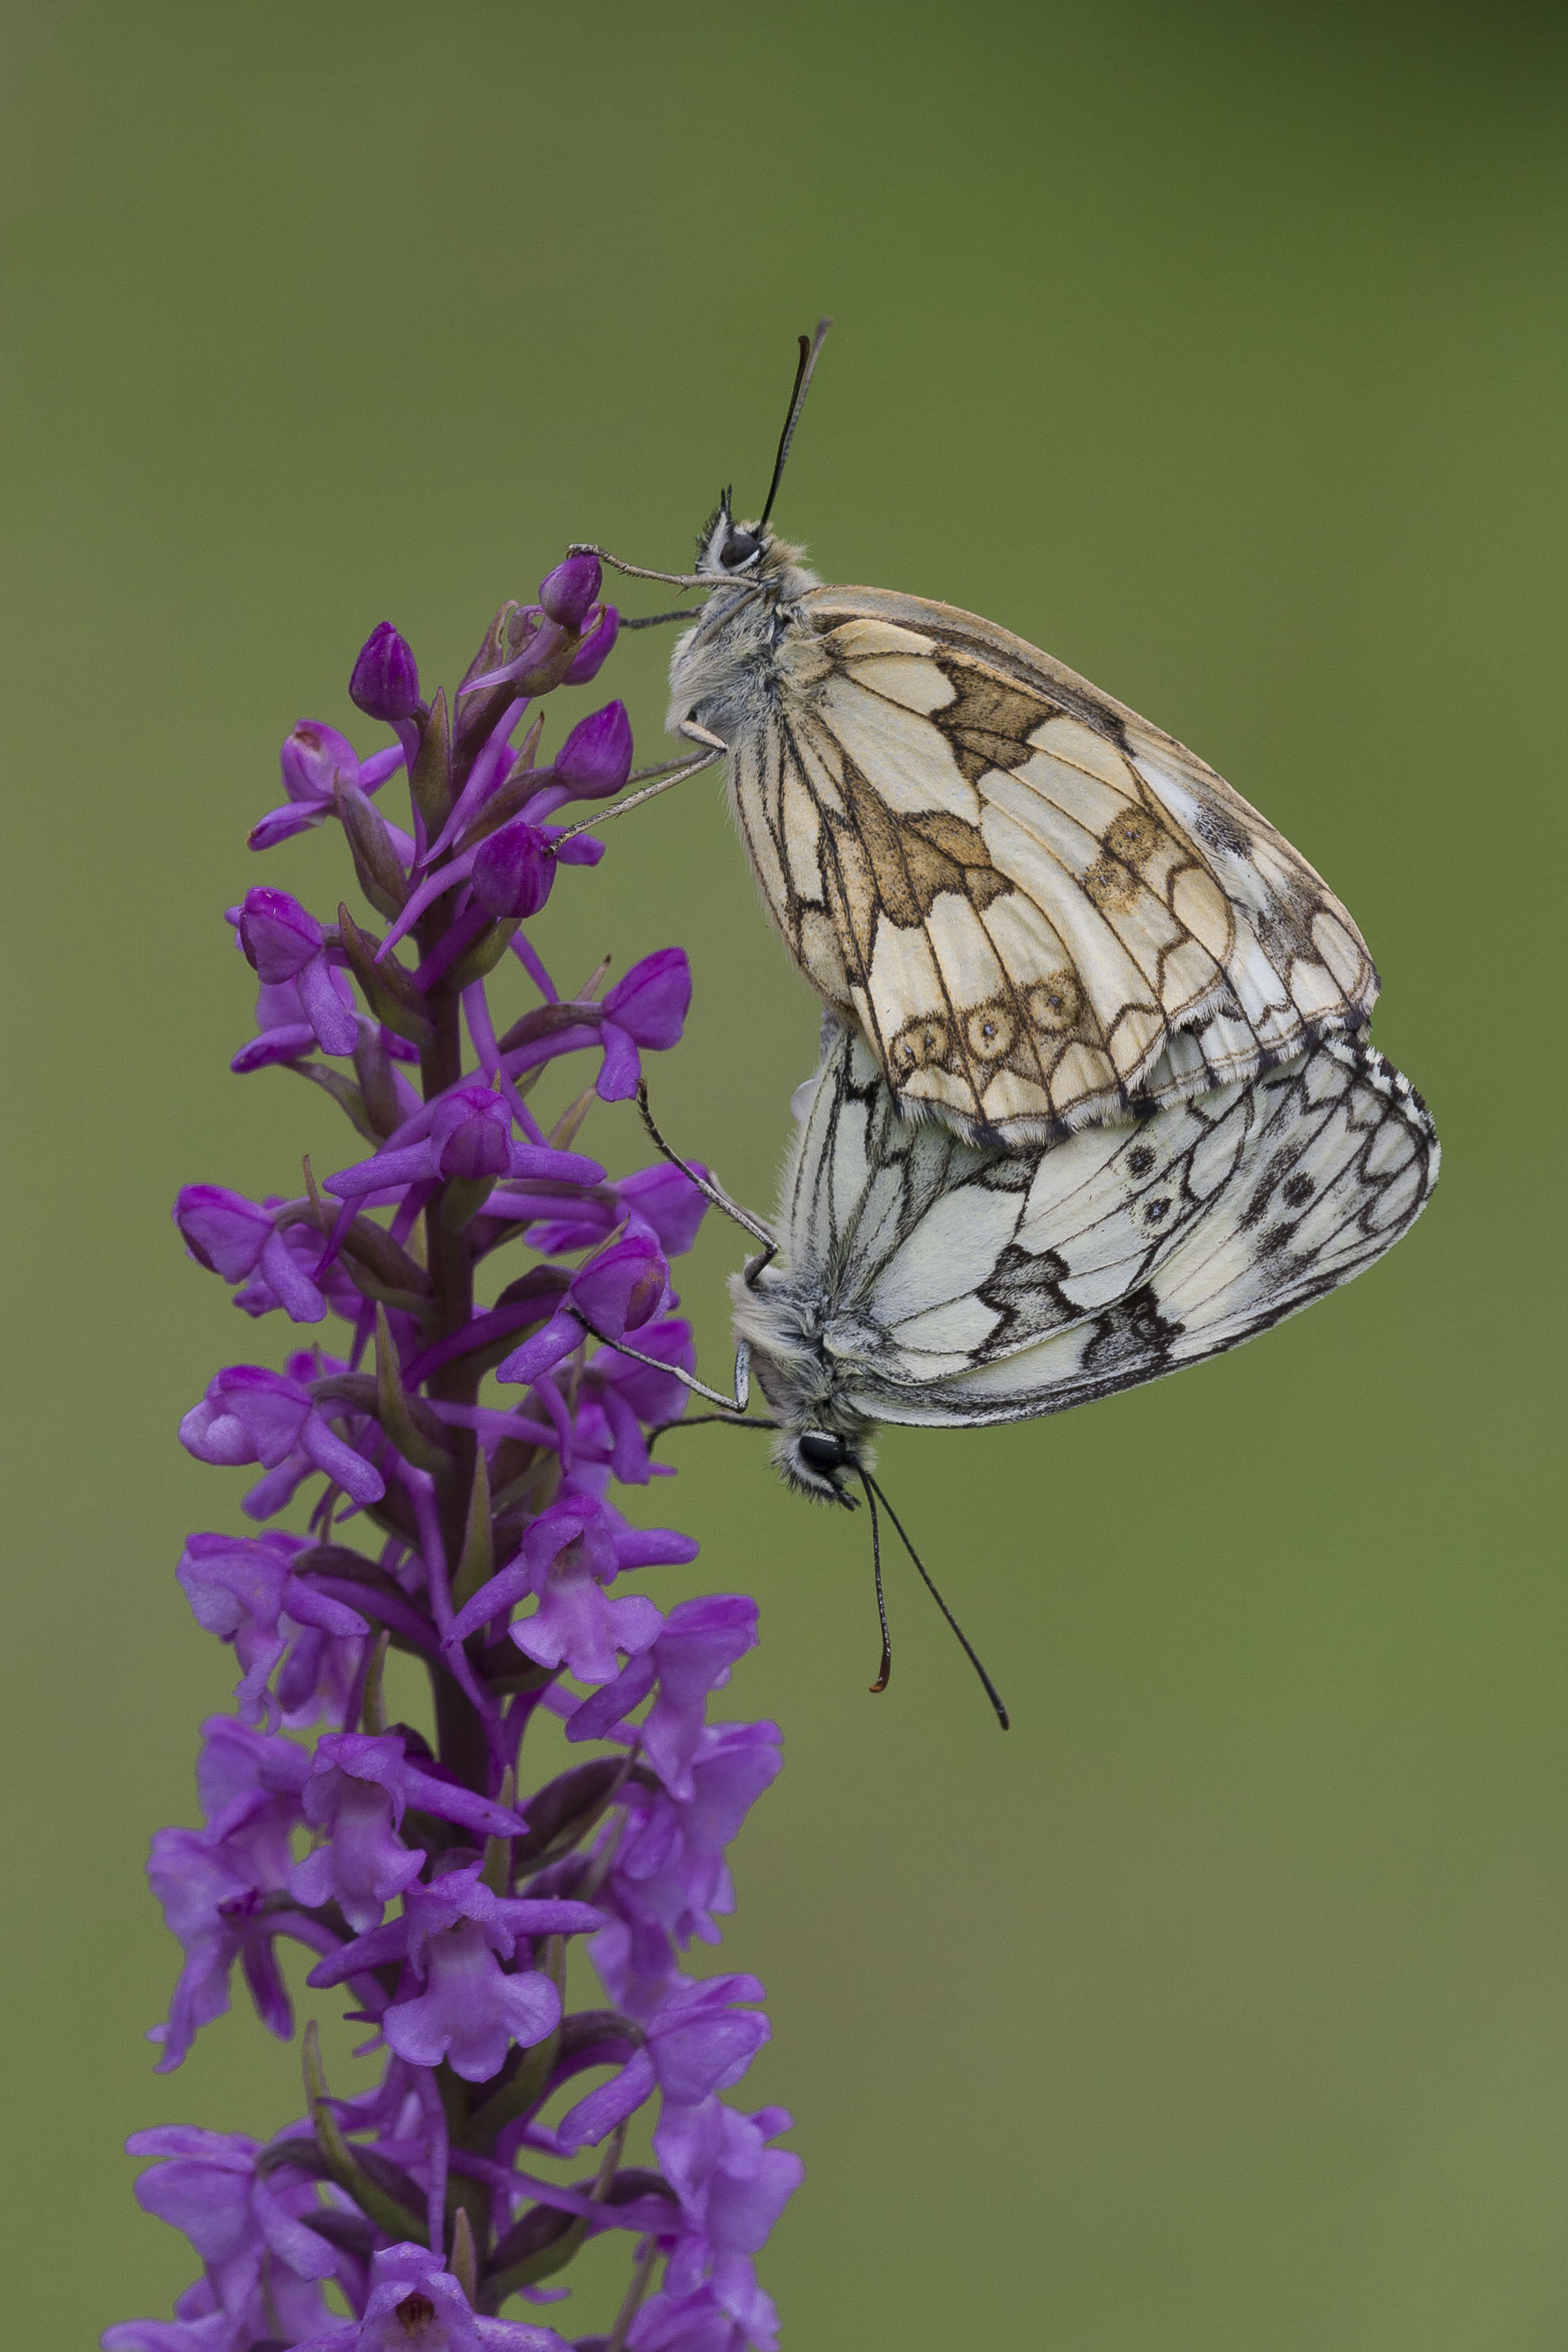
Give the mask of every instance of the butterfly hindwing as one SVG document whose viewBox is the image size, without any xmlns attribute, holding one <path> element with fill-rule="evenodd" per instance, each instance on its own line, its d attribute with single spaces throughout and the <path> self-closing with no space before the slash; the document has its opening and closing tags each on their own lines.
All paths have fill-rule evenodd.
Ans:
<svg viewBox="0 0 1568 2352">
<path fill-rule="evenodd" d="M 1367 1045 L 1332 1037 L 1260 1076 L 1153 1112 L 1130 1128 L 1083 1129 L 1052 1147 L 1006 1153 L 976 1150 L 939 1128 L 903 1120 L 862 1039 L 840 1033 L 831 1043 L 799 1135 L 785 1198 L 786 1265 L 739 1315 L 767 1386 L 770 1349 L 811 1360 L 816 1394 L 862 1420 L 961 1426 L 1044 1414 L 1136 1384 L 1239 1344 L 1350 1279 L 1390 1248 L 1418 1214 L 1436 1180 L 1439 1152 L 1428 1116 L 1406 1081 Z"/>
</svg>

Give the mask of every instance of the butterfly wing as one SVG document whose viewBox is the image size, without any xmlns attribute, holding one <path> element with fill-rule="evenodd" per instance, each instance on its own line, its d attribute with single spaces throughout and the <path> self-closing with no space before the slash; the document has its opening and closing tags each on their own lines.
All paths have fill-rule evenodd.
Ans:
<svg viewBox="0 0 1568 2352">
<path fill-rule="evenodd" d="M 1299 852 L 1196 756 L 1076 675 L 993 624 L 941 604 L 879 590 L 814 588 L 776 654 L 778 691 L 731 732 L 733 803 L 766 899 L 808 978 L 861 1025 L 904 1110 L 935 1115 L 980 1140 L 1040 1140 L 1258 1074 L 1321 1036 L 1366 1019 L 1378 981 L 1355 924 Z"/>
<path fill-rule="evenodd" d="M 1332 1037 L 1260 1077 L 1155 1113 L 1127 1133 L 1082 1133 L 1042 1152 L 1014 1154 L 967 1173 L 910 1223 L 823 1336 L 845 1404 L 867 1420 L 961 1426 L 1042 1415 L 1138 1384 L 1238 1345 L 1353 1278 L 1393 1246 L 1420 1213 L 1436 1181 L 1440 1151 L 1428 1114 L 1409 1083 L 1368 1045 Z M 988 1266 L 982 1260 L 1002 1228 L 997 1218 L 981 1245 L 984 1194 L 1015 1182 L 1016 1219 Z M 973 1235 L 967 1260 L 954 1254 L 956 1236 Z"/>
</svg>

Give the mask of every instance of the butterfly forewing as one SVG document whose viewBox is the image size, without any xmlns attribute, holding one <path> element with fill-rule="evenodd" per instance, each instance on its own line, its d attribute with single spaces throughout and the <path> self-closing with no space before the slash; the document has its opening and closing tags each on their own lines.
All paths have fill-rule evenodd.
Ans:
<svg viewBox="0 0 1568 2352">
<path fill-rule="evenodd" d="M 1044 655 L 976 615 L 888 591 L 809 587 L 782 604 L 770 635 L 746 616 L 744 646 L 727 670 L 722 614 L 676 649 L 676 710 L 712 723 L 731 750 L 731 798 L 766 903 L 802 969 L 826 1000 L 860 1025 L 903 1109 L 933 1115 L 978 1140 L 1039 1141 L 1257 1075 L 1322 1034 L 1364 1022 L 1376 995 L 1376 974 L 1352 919 L 1298 852 L 1195 755 Z"/>
</svg>

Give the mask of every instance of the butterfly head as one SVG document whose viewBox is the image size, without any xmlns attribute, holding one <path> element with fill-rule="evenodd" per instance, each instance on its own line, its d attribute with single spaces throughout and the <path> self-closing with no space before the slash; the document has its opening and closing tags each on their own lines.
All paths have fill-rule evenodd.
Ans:
<svg viewBox="0 0 1568 2352">
<path fill-rule="evenodd" d="M 860 1497 L 850 1490 L 849 1481 L 865 1469 L 874 1468 L 874 1456 L 862 1439 L 826 1429 L 807 1428 L 788 1431 L 779 1438 L 773 1449 L 773 1460 L 789 1486 L 810 1498 L 855 1508 Z"/>
<path fill-rule="evenodd" d="M 780 540 L 767 523 L 737 521 L 732 512 L 727 489 L 697 538 L 695 571 L 716 583 L 741 581 L 789 597 L 816 583 L 815 577 L 801 567 L 802 548 Z"/>
</svg>

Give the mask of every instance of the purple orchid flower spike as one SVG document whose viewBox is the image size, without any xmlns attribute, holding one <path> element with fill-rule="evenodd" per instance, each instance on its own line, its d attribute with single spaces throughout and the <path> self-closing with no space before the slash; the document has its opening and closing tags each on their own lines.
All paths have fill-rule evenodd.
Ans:
<svg viewBox="0 0 1568 2352">
<path fill-rule="evenodd" d="M 322 1051 L 333 1055 L 351 1055 L 358 1041 L 358 1020 L 345 1006 L 331 980 L 323 929 L 289 893 L 260 887 L 248 891 L 239 911 L 237 927 L 242 950 L 266 985 L 294 984 L 304 1016 Z"/>
<path fill-rule="evenodd" d="M 252 889 L 229 915 L 257 978 L 256 1030 L 233 1067 L 295 1066 L 350 1120 L 356 1142 L 307 1169 L 287 1130 L 255 1194 L 188 1184 L 173 1213 L 185 1249 L 258 1318 L 277 1308 L 322 1344 L 218 1371 L 179 1429 L 193 1457 L 259 1469 L 239 1508 L 255 1528 L 300 1500 L 294 1524 L 189 1537 L 176 1575 L 198 1623 L 233 1651 L 231 1710 L 206 1719 L 196 1769 L 199 1823 L 155 1832 L 147 1873 L 181 1953 L 156 2063 L 171 2074 L 241 1988 L 266 2031 L 290 2038 L 301 1947 L 312 2005 L 340 1996 L 378 2077 L 354 2096 L 335 2095 L 307 2027 L 304 2115 L 265 2143 L 172 2124 L 137 2137 L 143 2206 L 188 2235 L 200 2266 L 168 2318 L 123 2321 L 102 2339 L 112 2352 L 570 2352 L 565 2336 L 517 2314 L 515 2300 L 554 2302 L 579 2246 L 601 2238 L 629 2280 L 610 2339 L 566 2330 L 579 2352 L 775 2352 L 776 2321 L 754 2261 L 800 2168 L 773 2140 L 788 2118 L 729 2105 L 769 2030 L 755 1977 L 688 1972 L 691 1946 L 717 1944 L 736 1901 L 730 1849 L 781 1760 L 774 1726 L 709 1718 L 757 1633 L 756 1604 L 741 1594 L 655 1601 L 624 1580 L 695 1559 L 690 1538 L 628 1520 L 614 1490 L 674 1474 L 649 1441 L 683 1410 L 695 1350 L 670 1273 L 695 1239 L 706 1201 L 684 1170 L 664 1162 L 613 1181 L 575 1142 L 594 1095 L 547 1066 L 596 1049 L 600 1101 L 633 1094 L 644 1055 L 679 1041 L 692 986 L 679 947 L 644 957 L 604 996 L 563 997 L 528 932 L 565 862 L 592 867 L 603 845 L 549 821 L 561 803 L 618 793 L 632 771 L 632 729 L 619 700 L 567 724 L 553 762 L 537 766 L 544 723 L 513 742 L 529 704 L 592 677 L 617 640 L 595 557 L 579 552 L 555 569 L 531 608 L 501 607 L 455 697 L 423 698 L 413 649 L 382 624 L 354 663 L 353 699 L 398 740 L 363 761 L 336 730 L 301 721 L 283 746 L 284 803 L 254 829 L 258 848 L 339 818 L 382 940 L 351 912 L 329 929 L 285 890 Z M 413 805 L 406 834 L 368 797 L 403 768 Z M 528 1779 L 524 1741 L 553 1717 L 569 1744 Z M 547 1078 L 572 1106 L 547 1136 L 526 1097 Z"/>
</svg>

